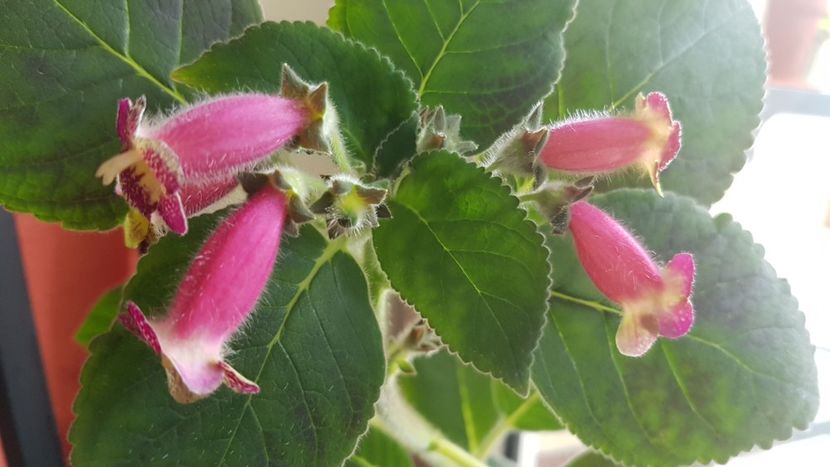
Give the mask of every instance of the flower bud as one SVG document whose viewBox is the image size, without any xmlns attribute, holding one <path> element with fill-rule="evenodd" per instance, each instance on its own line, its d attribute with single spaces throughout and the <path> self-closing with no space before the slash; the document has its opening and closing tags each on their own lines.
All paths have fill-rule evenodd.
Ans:
<svg viewBox="0 0 830 467">
<path fill-rule="evenodd" d="M 146 317 L 135 303 L 128 303 L 127 311 L 120 316 L 120 321 L 158 353 L 167 372 L 170 393 L 178 401 L 184 403 L 195 401 L 212 393 L 223 383 L 236 392 L 246 394 L 259 392 L 259 387 L 236 372 L 224 359 L 228 351 L 227 344 L 240 328 L 253 310 L 271 275 L 276 260 L 286 216 L 287 202 L 283 193 L 267 185 L 226 220 L 207 240 L 190 265 L 173 299 L 169 312 L 163 317 Z"/>
<path fill-rule="evenodd" d="M 145 101 L 143 96 L 134 103 L 127 99 L 120 100 L 116 126 L 124 152 L 104 162 L 95 173 L 107 184 L 117 180 L 116 190 L 129 204 L 149 221 L 162 224 L 177 234 L 186 233 L 188 211 L 183 196 L 185 186 L 197 191 L 206 186 L 215 195 L 216 182 L 223 185 L 240 172 L 251 169 L 298 135 L 311 121 L 310 113 L 303 101 L 262 94 L 243 94 L 215 98 L 181 109 L 167 118 L 144 119 Z M 201 206 L 214 198 L 191 194 Z"/>
<path fill-rule="evenodd" d="M 314 203 L 309 207 L 312 212 L 326 215 L 329 223 L 329 235 L 331 239 L 344 234 L 351 234 L 356 233 L 366 228 L 378 227 L 378 217 L 390 217 L 388 210 L 383 204 L 387 193 L 385 189 L 363 184 L 355 178 L 343 174 L 332 176 L 329 180 L 329 189 Z"/>
<path fill-rule="evenodd" d="M 630 233 L 608 214 L 584 201 L 573 203 L 570 209 L 571 218 L 569 227 L 580 262 L 596 287 L 609 299 L 622 307 L 623 317 L 615 339 L 620 352 L 628 356 L 640 356 L 647 352 L 659 336 L 675 339 L 687 335 L 694 322 L 694 310 L 690 298 L 692 293 L 695 274 L 695 263 L 692 255 L 688 253 L 679 253 L 661 270 L 644 248 Z"/>
<path fill-rule="evenodd" d="M 421 153 L 436 150 L 445 150 L 463 155 L 475 150 L 477 146 L 474 142 L 463 139 L 460 134 L 461 116 L 456 114 L 447 115 L 442 105 L 435 108 L 426 108 L 420 113 L 419 130 L 416 146 L 416 152 Z"/>
<path fill-rule="evenodd" d="M 525 177 L 531 176 L 535 178 L 535 186 L 537 187 L 543 183 L 546 175 L 544 170 L 540 167 L 537 156 L 547 142 L 549 130 L 541 125 L 543 110 L 542 104 L 539 104 L 517 125 L 494 142 L 485 152 L 485 165 L 488 170 L 505 174 L 510 174 Z"/>
<path fill-rule="evenodd" d="M 604 116 L 566 121 L 551 128 L 549 138 L 538 158 L 548 167 L 562 172 L 592 175 L 606 174 L 629 167 L 639 167 L 648 173 L 655 188 L 661 192 L 659 175 L 678 154 L 681 144 L 681 124 L 674 120 L 666 96 L 658 92 L 653 92 L 645 96 L 639 95 L 636 100 L 634 113 L 627 116 Z"/>
</svg>

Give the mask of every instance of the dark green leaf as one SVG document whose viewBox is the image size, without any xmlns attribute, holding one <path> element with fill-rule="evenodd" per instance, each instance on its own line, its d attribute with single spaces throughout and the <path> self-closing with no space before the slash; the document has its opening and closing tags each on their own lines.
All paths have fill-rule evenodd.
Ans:
<svg viewBox="0 0 830 467">
<path fill-rule="evenodd" d="M 746 0 L 643 0 L 639 1 L 583 0 L 579 2 L 577 17 L 564 35 L 568 56 L 557 91 L 546 100 L 545 111 L 550 119 L 562 118 L 579 110 L 630 107 L 636 94 L 659 90 L 668 95 L 675 117 L 683 123 L 683 147 L 678 157 L 662 176 L 663 188 L 693 197 L 707 205 L 719 200 L 732 181 L 732 174 L 741 169 L 745 160 L 744 151 L 753 143 L 752 130 L 758 126 L 764 89 L 766 61 L 759 25 L 750 5 Z M 648 178 L 641 177 L 637 183 L 648 184 Z M 630 185 L 635 180 L 623 180 Z"/>
<path fill-rule="evenodd" d="M 159 109 L 184 100 L 182 93 L 169 79 L 169 73 L 182 63 L 192 60 L 212 43 L 238 33 L 246 26 L 261 19 L 256 0 L 182 0 L 174 2 L 149 0 L 121 1 L 39 0 L 27 1 L 0 0 L 0 109 L 0 204 L 11 210 L 31 212 L 43 220 L 62 222 L 66 227 L 82 229 L 107 229 L 119 224 L 127 207 L 114 193 L 112 186 L 104 187 L 94 174 L 100 162 L 121 150 L 114 127 L 117 99 L 147 95 L 151 107 Z"/>
<path fill-rule="evenodd" d="M 437 428 L 452 442 L 473 452 L 478 451 L 480 444 L 493 426 L 498 422 L 500 415 L 493 403 L 490 387 L 490 378 L 461 363 L 457 358 L 444 350 L 426 358 L 415 359 L 414 365 L 417 373 L 413 376 L 399 376 L 398 383 L 402 393 L 412 406 L 428 421 Z"/>
<path fill-rule="evenodd" d="M 446 151 L 418 156 L 388 203 L 394 217 L 382 223 L 374 233 L 374 244 L 379 259 L 395 290 L 424 316 L 453 352 L 457 352 L 461 359 L 503 380 L 520 393 L 527 393 L 531 354 L 536 345 L 547 307 L 550 267 L 542 238 L 506 186 L 477 167 Z"/>
<path fill-rule="evenodd" d="M 177 405 L 167 392 L 165 373 L 159 361 L 149 348 L 119 326 L 92 342 L 92 356 L 82 372 L 83 388 L 73 407 L 78 417 L 69 437 L 74 445 L 72 460 L 76 465 L 254 465 L 319 466 L 339 465 L 352 451 L 372 414 L 384 376 L 384 359 L 379 329 L 370 305 L 364 276 L 353 259 L 310 227 L 304 227 L 299 238 L 284 238 L 278 264 L 258 307 L 242 335 L 233 341 L 231 363 L 243 374 L 257 381 L 262 393 L 248 398 L 223 388 L 210 397 L 191 405 Z M 138 274 L 124 294 L 147 311 L 159 312 L 173 294 L 184 268 L 214 224 L 216 217 L 195 218 L 187 237 L 165 237 L 140 263 Z"/>
<path fill-rule="evenodd" d="M 378 429 L 372 428 L 361 440 L 357 452 L 350 458 L 346 462 L 345 467 L 412 467 L 413 465 L 411 458 L 404 448 L 400 446 L 397 442 Z"/>
<path fill-rule="evenodd" d="M 241 89 L 274 92 L 280 89 L 282 64 L 287 63 L 305 80 L 315 83 L 328 82 L 330 95 L 337 110 L 343 135 L 352 154 L 370 171 L 373 167 L 376 153 L 390 134 L 394 134 L 416 111 L 416 99 L 409 80 L 375 51 L 329 30 L 309 23 L 282 23 L 265 23 L 258 27 L 248 29 L 243 36 L 226 44 L 217 45 L 192 65 L 185 66 L 175 72 L 176 80 L 210 93 L 224 93 Z M 399 157 L 401 161 L 413 154 L 386 148 L 381 169 L 385 171 L 397 165 L 389 159 Z M 415 135 L 413 126 L 406 126 L 409 136 L 395 135 L 395 140 L 414 141 Z"/>
<path fill-rule="evenodd" d="M 817 411 L 818 395 L 813 350 L 801 314 L 786 282 L 776 277 L 775 271 L 763 258 L 763 251 L 739 225 L 724 215 L 712 219 L 706 211 L 687 198 L 670 195 L 663 199 L 649 190 L 620 190 L 591 200 L 606 209 L 645 240 L 646 246 L 664 262 L 680 251 L 693 252 L 698 269 L 693 298 L 697 321 L 690 335 L 677 341 L 661 339 L 642 359 L 622 357 L 613 342 L 619 319 L 616 309 L 601 296 L 580 267 L 568 237 L 552 241 L 557 265 L 554 277 L 556 288 L 547 326 L 533 365 L 533 379 L 538 389 L 567 426 L 586 443 L 625 464 L 676 465 L 725 460 L 756 445 L 766 447 L 791 435 L 792 428 L 805 429 Z"/>
<path fill-rule="evenodd" d="M 100 298 L 88 315 L 77 332 L 75 338 L 76 341 L 85 347 L 88 347 L 93 338 L 103 333 L 108 330 L 117 316 L 121 302 L 122 293 L 123 287 L 117 287 L 108 292 Z"/>
<path fill-rule="evenodd" d="M 455 2 L 443 0 L 406 1 L 356 0 L 337 0 L 328 20 L 329 27 L 377 48 L 386 55 L 415 82 L 422 104 L 430 106 L 443 105 L 448 111 L 463 115 L 463 134 L 485 147 L 521 119 L 535 103 L 550 92 L 559 75 L 563 61 L 562 32 L 573 15 L 575 0 L 550 1 L 546 0 L 466 0 Z"/>
<path fill-rule="evenodd" d="M 513 428 L 526 431 L 554 431 L 564 428 L 556 417 L 544 404 L 538 392 L 533 392 L 526 398 L 522 398 L 506 386 L 494 380 L 491 380 L 491 389 L 496 407 L 501 414 L 507 418 L 507 424 Z"/>
</svg>

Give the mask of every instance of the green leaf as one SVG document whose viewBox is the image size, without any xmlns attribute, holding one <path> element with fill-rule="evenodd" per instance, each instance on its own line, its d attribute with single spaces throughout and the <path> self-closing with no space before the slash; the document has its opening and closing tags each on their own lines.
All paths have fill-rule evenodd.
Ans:
<svg viewBox="0 0 830 467">
<path fill-rule="evenodd" d="M 591 199 L 643 238 L 648 249 L 664 262 L 680 251 L 692 252 L 698 268 L 693 299 L 697 323 L 687 337 L 674 341 L 660 339 L 644 357 L 638 359 L 621 356 L 613 341 L 620 319 L 617 310 L 596 290 L 579 265 L 569 237 L 552 240 L 557 266 L 554 277 L 556 288 L 547 326 L 533 366 L 533 379 L 538 389 L 569 429 L 590 445 L 624 464 L 677 465 L 726 461 L 729 457 L 758 445 L 767 448 L 775 441 L 789 438 L 793 427 L 804 430 L 815 415 L 818 404 L 816 369 L 804 319 L 787 285 L 763 259 L 763 249 L 727 215 L 712 217 L 690 199 L 671 195 L 661 198 L 650 190 L 621 190 Z"/>
<path fill-rule="evenodd" d="M 280 89 L 282 64 L 287 63 L 305 80 L 315 83 L 328 81 L 330 96 L 337 110 L 343 136 L 352 155 L 369 170 L 373 169 L 376 153 L 390 135 L 411 118 L 417 108 L 415 95 L 409 80 L 376 51 L 329 30 L 309 23 L 294 23 L 283 22 L 263 24 L 247 30 L 243 36 L 226 44 L 216 45 L 196 62 L 177 70 L 174 75 L 176 80 L 210 93 L 223 93 L 242 89 L 276 93 Z M 415 141 L 414 126 L 403 126 L 409 129 L 408 136 L 395 135 L 395 140 Z M 381 175 L 396 163 L 389 161 L 390 155 L 385 154 Z M 397 151 L 396 156 L 403 160 L 414 154 Z"/>
<path fill-rule="evenodd" d="M 404 397 L 429 422 L 455 444 L 465 447 L 474 455 L 483 458 L 489 454 L 500 439 L 510 430 L 554 430 L 562 428 L 558 421 L 544 405 L 538 393 L 534 392 L 527 398 L 521 398 L 505 385 L 477 371 L 444 350 L 425 358 L 416 359 L 414 363 L 416 374 L 412 376 L 402 375 L 398 379 L 398 384 Z"/>
<path fill-rule="evenodd" d="M 418 155 L 388 203 L 394 219 L 384 221 L 374 232 L 373 240 L 379 260 L 394 289 L 423 316 L 441 337 L 443 342 L 464 361 L 503 380 L 520 393 L 527 393 L 529 368 L 547 309 L 550 267 L 543 239 L 507 187 L 481 169 L 446 151 Z"/>
<path fill-rule="evenodd" d="M 703 204 L 709 205 L 720 199 L 745 161 L 744 151 L 753 143 L 752 131 L 758 126 L 764 91 L 766 60 L 760 28 L 749 2 L 742 0 L 705 1 L 695 0 L 643 0 L 634 2 L 601 0 L 581 0 L 576 18 L 565 33 L 565 45 L 568 56 L 557 91 L 546 100 L 545 108 L 548 119 L 563 118 L 579 110 L 630 108 L 637 94 L 660 90 L 669 97 L 674 116 L 683 124 L 683 147 L 678 157 L 662 175 L 663 188 L 693 197 Z M 649 184 L 646 177 L 622 179 L 621 184 Z"/>
<path fill-rule="evenodd" d="M 112 186 L 104 187 L 94 174 L 100 163 L 120 151 L 114 123 L 118 98 L 146 95 L 152 108 L 162 109 L 184 100 L 182 93 L 167 77 L 180 64 L 192 60 L 212 43 L 240 33 L 244 27 L 260 20 L 260 12 L 255 0 L 182 0 L 174 3 L 147 0 L 113 1 L 51 0 L 0 0 L 0 94 L 0 204 L 10 210 L 31 212 L 43 220 L 62 222 L 66 227 L 81 229 L 107 229 L 118 225 L 126 211 L 126 205 L 114 194 Z"/>
<path fill-rule="evenodd" d="M 380 333 L 370 304 L 363 274 L 354 260 L 307 225 L 298 238 L 284 238 L 276 269 L 258 306 L 241 336 L 233 340 L 232 366 L 261 385 L 260 395 L 241 396 L 223 388 L 208 398 L 190 405 L 178 405 L 168 394 L 165 373 L 154 352 L 120 326 L 93 341 L 90 358 L 82 373 L 82 389 L 73 407 L 78 417 L 69 436 L 73 444 L 72 461 L 78 465 L 256 465 L 319 466 L 340 465 L 352 452 L 360 435 L 365 432 L 384 377 L 384 359 Z M 138 274 L 125 291 L 125 297 L 135 301 L 147 312 L 160 312 L 174 292 L 184 268 L 213 227 L 216 216 L 195 218 L 187 237 L 166 237 L 140 262 Z"/>
<path fill-rule="evenodd" d="M 494 380 L 491 380 L 491 389 L 496 407 L 506 418 L 507 425 L 518 430 L 529 431 L 552 431 L 559 430 L 564 428 L 550 409 L 545 406 L 538 392 L 534 391 L 526 398 L 522 398 L 506 386 Z"/>
<path fill-rule="evenodd" d="M 404 397 L 424 418 L 437 428 L 452 442 L 474 453 L 492 427 L 498 422 L 500 415 L 493 402 L 490 387 L 490 378 L 461 363 L 457 358 L 444 350 L 426 358 L 418 358 L 413 362 L 417 373 L 413 376 L 398 376 L 398 383 Z"/>
<path fill-rule="evenodd" d="M 108 330 L 117 316 L 121 302 L 123 287 L 118 287 L 111 290 L 102 296 L 94 306 L 85 319 L 75 336 L 75 340 L 84 347 L 88 347 L 93 338 L 103 333 Z"/>
<path fill-rule="evenodd" d="M 546 0 L 466 0 L 455 2 L 440 0 L 425 0 L 421 2 L 369 0 L 337 0 L 330 13 L 328 23 L 330 27 L 376 48 L 386 55 L 415 82 L 422 104 L 429 106 L 443 105 L 449 112 L 463 115 L 462 129 L 465 136 L 485 147 L 521 120 L 534 104 L 550 92 L 559 75 L 564 57 L 562 31 L 573 16 L 575 0 L 550 1 Z"/>
<path fill-rule="evenodd" d="M 346 461 L 345 467 L 412 467 L 413 463 L 411 458 L 405 449 L 399 445 L 396 441 L 381 431 L 375 428 L 371 428 L 367 434 L 361 439 L 359 447 L 356 453 Z"/>
</svg>

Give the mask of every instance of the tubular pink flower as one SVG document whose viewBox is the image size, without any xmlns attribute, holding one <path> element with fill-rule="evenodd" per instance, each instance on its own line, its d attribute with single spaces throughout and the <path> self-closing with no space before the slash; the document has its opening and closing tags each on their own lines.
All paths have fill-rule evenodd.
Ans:
<svg viewBox="0 0 830 467">
<path fill-rule="evenodd" d="M 584 201 L 579 201 L 570 206 L 571 219 L 569 228 L 572 234 L 579 259 L 586 272 L 598 289 L 608 298 L 622 307 L 623 317 L 615 339 L 620 353 L 630 356 L 641 356 L 650 348 L 659 336 L 675 339 L 687 335 L 694 322 L 694 310 L 690 298 L 693 290 L 695 267 L 693 256 L 688 253 L 678 253 L 661 271 L 651 257 L 634 237 L 608 214 Z"/>
<path fill-rule="evenodd" d="M 179 234 L 186 234 L 188 209 L 183 197 L 185 187 L 196 189 L 217 184 L 222 185 L 239 173 L 249 169 L 268 157 L 300 133 L 311 121 L 305 102 L 264 94 L 246 94 L 215 98 L 180 110 L 169 117 L 147 121 L 143 117 L 146 104 L 144 98 L 139 98 L 135 103 L 123 98 L 119 103 L 116 126 L 124 151 L 103 163 L 95 173 L 108 185 L 117 179 L 116 191 L 127 200 L 128 204 L 150 221 L 156 213 L 170 230 Z"/>
<path fill-rule="evenodd" d="M 253 310 L 270 277 L 276 260 L 287 211 L 287 200 L 282 192 L 267 186 L 253 197 L 229 218 L 209 237 L 189 267 L 172 302 L 169 312 L 164 317 L 146 317 L 135 303 L 128 303 L 126 312 L 120 316 L 121 322 L 160 355 L 167 374 L 171 394 L 179 403 L 191 402 L 211 394 L 224 382 L 233 391 L 244 394 L 259 393 L 259 387 L 235 371 L 224 359 L 228 350 L 227 344 Z"/>
<path fill-rule="evenodd" d="M 655 188 L 660 191 L 659 175 L 677 155 L 681 146 L 681 123 L 673 120 L 667 97 L 660 92 L 652 92 L 646 96 L 640 95 L 636 99 L 634 112 L 627 116 L 610 116 L 569 121 L 551 128 L 548 141 L 540 153 L 540 160 L 548 167 L 565 172 L 592 175 L 606 174 L 632 166 L 639 166 L 648 173 Z"/>
</svg>

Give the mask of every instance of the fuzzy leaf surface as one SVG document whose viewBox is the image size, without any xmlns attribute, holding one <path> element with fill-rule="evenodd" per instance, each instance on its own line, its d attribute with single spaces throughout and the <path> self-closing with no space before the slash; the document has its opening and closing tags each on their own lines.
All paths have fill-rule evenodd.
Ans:
<svg viewBox="0 0 830 467">
<path fill-rule="evenodd" d="M 463 115 L 462 133 L 484 148 L 518 122 L 541 99 L 550 92 L 559 75 L 564 57 L 562 31 L 573 16 L 575 0 L 550 1 L 546 0 L 465 0 L 456 2 L 443 0 L 403 1 L 360 0 L 337 0 L 330 13 L 328 23 L 330 27 L 376 48 L 389 57 L 415 83 L 421 103 L 427 106 L 443 105 L 449 112 Z"/>
<path fill-rule="evenodd" d="M 394 289 L 423 316 L 441 337 L 444 343 L 464 361 L 503 380 L 520 393 L 527 393 L 529 368 L 547 308 L 550 267 L 542 238 L 505 185 L 479 168 L 450 153 L 444 151 L 418 155 L 388 203 L 394 218 L 382 222 L 374 232 L 373 239 L 378 258 Z"/>
</svg>

